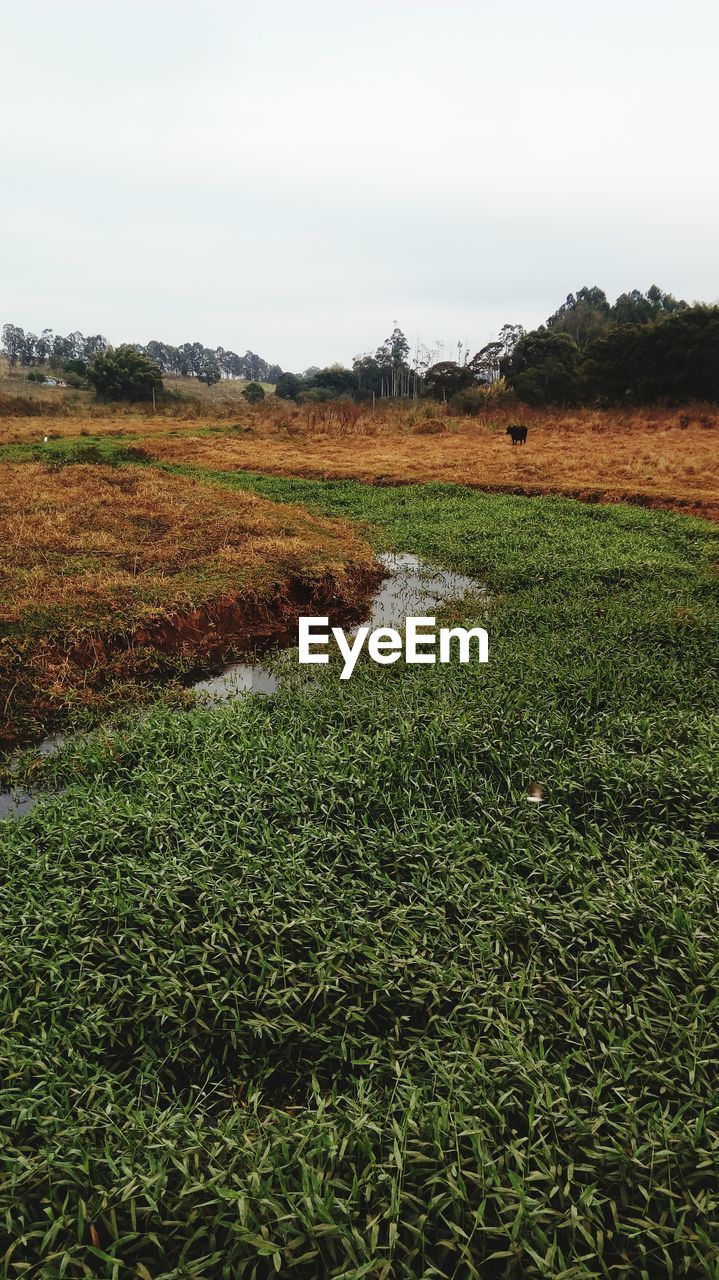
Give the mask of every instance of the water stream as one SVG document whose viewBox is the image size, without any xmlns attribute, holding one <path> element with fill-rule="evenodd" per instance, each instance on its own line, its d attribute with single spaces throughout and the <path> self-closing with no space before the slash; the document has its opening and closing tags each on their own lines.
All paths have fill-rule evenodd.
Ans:
<svg viewBox="0 0 719 1280">
<path fill-rule="evenodd" d="M 469 591 L 482 595 L 486 591 L 478 581 L 454 571 L 439 569 L 424 562 L 414 554 L 389 552 L 379 554 L 377 558 L 387 575 L 372 598 L 367 616 L 362 624 L 373 628 L 392 627 L 401 631 L 408 616 L 434 616 L 444 603 L 461 600 Z M 199 705 L 216 705 L 228 702 L 248 693 L 270 696 L 279 687 L 280 677 L 260 663 L 239 662 L 228 665 L 217 675 L 201 679 L 191 685 Z M 21 817 L 30 811 L 43 793 L 29 789 L 0 791 L 0 819 Z M 68 734 L 57 733 L 44 738 L 33 750 L 40 756 L 50 756 L 60 749 L 68 739 Z"/>
</svg>

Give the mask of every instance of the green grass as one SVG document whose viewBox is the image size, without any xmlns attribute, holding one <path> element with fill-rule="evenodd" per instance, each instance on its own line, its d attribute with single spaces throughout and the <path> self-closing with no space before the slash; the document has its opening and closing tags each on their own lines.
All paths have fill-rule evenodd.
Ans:
<svg viewBox="0 0 719 1280">
<path fill-rule="evenodd" d="M 0 1275 L 131 1277 L 428 1277 L 719 1277 L 719 1104 L 716 767 L 717 533 L 699 521 L 631 509 L 484 495 L 437 485 L 382 489 L 233 475 L 225 481 L 366 522 L 377 544 L 412 550 L 481 578 L 492 588 L 489 667 L 379 668 L 364 660 L 346 684 L 333 671 L 298 673 L 275 698 L 182 713 L 159 709 L 136 729 L 73 747 L 51 764 L 51 779 L 66 792 L 2 832 L 2 1051 L 0 1215 L 8 1239 Z M 547 788 L 545 806 L 525 802 L 532 780 Z"/>
<path fill-rule="evenodd" d="M 37 442 L 0 445 L 0 462 L 45 462 L 48 466 L 57 468 L 80 463 L 87 463 L 118 466 L 124 463 L 142 463 L 149 460 L 149 456 L 143 448 L 134 443 L 135 437 L 114 438 L 73 436 L 49 439 L 47 443 Z"/>
</svg>

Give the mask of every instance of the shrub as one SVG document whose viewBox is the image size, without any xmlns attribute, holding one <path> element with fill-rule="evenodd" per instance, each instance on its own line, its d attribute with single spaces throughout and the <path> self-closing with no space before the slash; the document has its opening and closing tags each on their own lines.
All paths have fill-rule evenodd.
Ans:
<svg viewBox="0 0 719 1280">
<path fill-rule="evenodd" d="M 513 401 L 515 397 L 508 387 L 503 377 L 488 385 L 469 387 L 459 391 L 453 395 L 449 403 L 451 408 L 454 412 L 467 416 L 475 416 L 500 403 Z"/>
<path fill-rule="evenodd" d="M 302 387 L 302 380 L 296 375 L 289 372 L 283 372 L 278 379 L 275 388 L 275 395 L 281 399 L 297 400 L 300 391 Z"/>
<path fill-rule="evenodd" d="M 154 391 L 162 390 L 162 377 L 159 367 L 145 354 L 128 345 L 123 345 L 98 354 L 88 369 L 87 376 L 99 396 L 108 400 L 148 400 Z"/>
<path fill-rule="evenodd" d="M 243 390 L 241 394 L 246 401 L 251 404 L 259 403 L 264 400 L 265 396 L 264 388 L 258 382 L 250 382 Z"/>
<path fill-rule="evenodd" d="M 412 427 L 412 435 L 432 435 L 444 433 L 446 429 L 446 423 L 440 419 L 433 418 L 429 418 L 420 421 Z"/>
<path fill-rule="evenodd" d="M 57 400 L 52 402 L 34 399 L 28 397 L 0 394 L 0 417 L 28 417 L 56 415 L 63 412 L 63 404 Z"/>
<path fill-rule="evenodd" d="M 336 398 L 336 393 L 327 387 L 321 386 L 316 386 L 309 388 L 303 389 L 299 398 L 302 403 L 328 403 Z"/>
</svg>

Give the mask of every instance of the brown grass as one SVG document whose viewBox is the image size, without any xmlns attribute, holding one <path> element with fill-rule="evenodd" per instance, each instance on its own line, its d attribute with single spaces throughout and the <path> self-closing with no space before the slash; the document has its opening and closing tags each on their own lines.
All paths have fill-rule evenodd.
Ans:
<svg viewBox="0 0 719 1280">
<path fill-rule="evenodd" d="M 314 591 L 350 603 L 373 574 L 371 551 L 355 532 L 340 522 L 314 516 L 297 507 L 274 504 L 265 499 L 141 468 L 74 465 L 51 469 L 39 463 L 0 463 L 0 523 L 3 533 L 0 555 L 0 740 L 13 738 L 23 717 L 42 723 L 71 704 L 101 702 L 111 660 L 121 680 L 149 677 L 158 665 L 150 650 L 165 650 L 190 660 L 219 647 L 237 649 L 240 630 L 249 639 L 242 618 L 249 608 L 257 622 L 263 603 L 262 627 L 272 623 L 270 601 L 282 610 L 286 601 Z M 231 626 L 231 636 L 217 633 Z"/>
<path fill-rule="evenodd" d="M 73 704 L 83 708 L 107 702 L 107 688 L 151 681 L 164 672 L 159 652 L 197 661 L 225 631 L 237 650 L 299 608 L 298 583 L 325 584 L 325 597 L 349 604 L 369 583 L 371 552 L 347 526 L 249 495 L 144 468 L 79 465 L 55 467 L 20 461 L 0 463 L 0 737 L 17 736 L 19 726 L 46 724 Z M 719 411 L 709 406 L 617 412 L 527 410 L 507 405 L 492 408 L 481 418 L 458 418 L 437 404 L 385 404 L 373 409 L 349 404 L 295 406 L 270 398 L 258 407 L 240 406 L 234 419 L 213 414 L 188 421 L 131 409 L 55 417 L 1 417 L 0 443 L 27 444 L 47 436 L 124 436 L 156 459 L 220 470 L 247 469 L 314 478 L 350 478 L 370 483 L 453 482 L 493 491 L 567 495 L 594 501 L 629 501 L 719 518 Z M 527 445 L 513 447 L 505 433 L 507 423 L 519 419 L 530 427 Z"/>
<path fill-rule="evenodd" d="M 336 421 L 311 423 L 302 411 L 281 426 L 266 414 L 257 416 L 241 432 L 148 432 L 146 446 L 151 455 L 164 461 L 191 463 L 214 469 L 247 469 L 312 478 L 350 478 L 370 483 L 453 482 L 495 491 L 531 494 L 559 494 L 597 501 L 627 501 L 694 512 L 719 519 L 719 412 L 702 406 L 681 411 L 635 411 L 621 415 L 588 411 L 556 413 L 502 409 L 486 419 L 467 418 L 455 419 L 440 409 L 425 406 L 383 416 L 366 413 L 344 427 Z M 520 419 L 530 427 L 527 445 L 513 447 L 506 433 L 506 423 Z"/>
<path fill-rule="evenodd" d="M 130 409 L 90 416 L 84 411 L 60 419 L 0 418 L 0 443 L 28 443 L 63 436 L 123 436 L 143 445 L 158 460 L 199 464 L 214 469 L 248 469 L 313 478 L 351 478 L 371 483 L 456 482 L 492 491 L 564 495 L 595 501 L 626 501 L 688 511 L 719 520 L 719 411 L 715 406 L 692 405 L 679 409 L 541 411 L 507 405 L 490 409 L 480 418 L 456 417 L 443 406 L 430 403 L 378 405 L 376 409 L 345 403 L 297 406 L 271 397 L 256 409 L 243 405 L 232 419 L 206 415 L 187 420 Z M 527 445 L 513 447 L 505 433 L 507 424 L 520 419 L 529 426 Z"/>
</svg>

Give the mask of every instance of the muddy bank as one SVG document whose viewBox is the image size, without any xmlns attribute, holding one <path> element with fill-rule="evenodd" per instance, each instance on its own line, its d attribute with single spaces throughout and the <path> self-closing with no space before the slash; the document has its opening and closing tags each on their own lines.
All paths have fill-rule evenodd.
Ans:
<svg viewBox="0 0 719 1280">
<path fill-rule="evenodd" d="M 0 720 L 0 751 L 36 740 L 49 730 L 67 722 L 68 706 L 81 707 L 90 714 L 148 699 L 154 686 L 171 681 L 188 683 L 200 675 L 211 674 L 233 658 L 248 653 L 261 653 L 293 642 L 299 616 L 307 612 L 329 616 L 334 625 L 348 626 L 360 622 L 386 572 L 379 566 L 348 565 L 340 575 L 325 574 L 317 578 L 287 577 L 262 594 L 251 592 L 226 595 L 191 608 L 157 618 L 123 635 L 92 634 L 72 642 L 52 638 L 17 653 L 9 691 Z"/>
<path fill-rule="evenodd" d="M 138 649 L 154 649 L 164 654 L 202 659 L 251 650 L 260 650 L 287 641 L 296 629 L 298 617 L 308 610 L 323 613 L 345 623 L 358 621 L 384 575 L 382 568 L 348 568 L 341 580 L 329 574 L 315 580 L 290 577 L 276 584 L 270 594 L 260 596 L 256 594 L 226 595 L 192 609 L 161 618 L 134 630 L 128 637 L 87 637 L 70 651 L 70 660 L 81 665 L 90 665 L 97 660 Z"/>
<path fill-rule="evenodd" d="M 596 489 L 585 487 L 567 487 L 518 484 L 470 484 L 466 487 L 476 488 L 482 492 L 531 497 L 557 497 L 575 500 L 590 504 L 610 504 L 623 503 L 656 510 L 665 510 L 676 514 L 691 515 L 719 523 L 719 502 L 697 497 L 678 497 L 635 490 L 605 489 Z"/>
<path fill-rule="evenodd" d="M 253 656 L 245 654 L 244 660 L 209 664 L 215 674 L 192 682 L 187 692 L 202 704 L 219 704 L 249 694 L 272 695 L 282 683 L 281 673 L 263 666 L 259 656 L 269 645 L 275 650 L 293 645 L 297 638 L 297 620 L 301 613 L 326 614 L 335 625 L 354 628 L 364 622 L 369 628 L 388 627 L 403 631 L 408 616 L 426 616 L 466 598 L 468 592 L 481 597 L 487 593 L 481 583 L 458 572 L 432 566 L 411 553 L 391 552 L 378 554 L 379 570 L 363 570 L 341 586 L 331 576 L 314 583 L 292 578 L 284 592 L 278 584 L 277 599 L 249 600 L 229 597 L 133 632 L 134 653 L 159 653 L 158 644 L 180 656 L 189 651 L 198 666 L 198 653 L 226 656 L 228 643 L 231 651 L 248 646 L 247 639 L 252 636 Z M 13 771 L 19 760 L 11 755 L 7 775 L 8 786 L 0 791 L 0 819 L 19 818 L 30 812 L 44 793 L 27 782 L 19 788 Z M 36 762 L 64 747 L 70 735 L 55 732 L 34 747 Z M 112 655 L 106 651 L 107 641 L 99 652 L 96 643 L 83 654 L 86 664 L 108 665 Z M 71 739 L 78 742 L 89 735 L 73 734 Z"/>
</svg>

